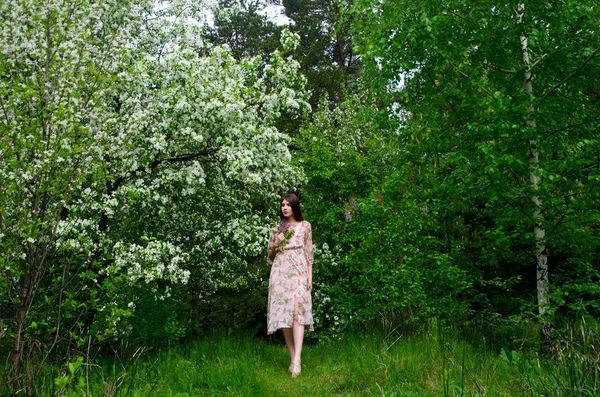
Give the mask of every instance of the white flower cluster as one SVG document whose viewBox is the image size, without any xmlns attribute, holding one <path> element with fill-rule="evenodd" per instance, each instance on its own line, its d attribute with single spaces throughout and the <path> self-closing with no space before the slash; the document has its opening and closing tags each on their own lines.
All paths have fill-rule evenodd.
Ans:
<svg viewBox="0 0 600 397">
<path fill-rule="evenodd" d="M 158 279 L 163 279 L 175 283 L 187 283 L 191 272 L 182 269 L 189 256 L 179 248 L 169 242 L 149 240 L 145 245 L 117 243 L 113 248 L 114 260 L 110 266 L 102 272 L 106 274 L 116 274 L 123 270 L 127 271 L 129 282 L 134 283 L 140 280 L 148 283 Z"/>
<path fill-rule="evenodd" d="M 314 254 L 315 256 L 314 276 L 313 277 L 316 282 L 313 295 L 313 310 L 316 327 L 318 331 L 315 336 L 322 341 L 335 340 L 340 339 L 342 335 L 348 328 L 351 325 L 352 315 L 348 310 L 337 302 L 334 295 L 332 295 L 330 286 L 324 283 L 319 283 L 320 274 L 324 269 L 331 270 L 338 266 L 342 253 L 337 250 L 331 250 L 327 244 L 323 244 L 321 247 L 315 246 Z"/>
<path fill-rule="evenodd" d="M 3 222 L 0 226 L 3 246 L 11 248 L 6 266 L 16 274 L 33 265 L 62 266 L 51 254 L 45 262 L 28 253 L 68 250 L 89 262 L 107 266 L 102 272 L 112 279 L 151 286 L 158 280 L 184 284 L 193 276 L 205 284 L 208 291 L 223 285 L 244 285 L 247 279 L 259 276 L 247 263 L 263 255 L 273 214 L 271 204 L 279 201 L 276 192 L 303 182 L 303 172 L 292 164 L 287 135 L 275 127 L 281 114 L 302 116 L 309 108 L 298 63 L 275 52 L 268 62 L 258 57 L 236 61 L 225 48 L 207 48 L 197 33 L 202 27 L 189 21 L 201 21 L 201 9 L 193 1 L 175 1 L 158 12 L 152 1 L 136 0 L 129 2 L 110 0 L 74 5 L 60 0 L 0 2 L 0 20 L 20 22 L 0 25 L 0 57 L 2 64 L 0 79 L 1 118 L 6 130 L 0 150 L 0 193 Z M 293 46 L 298 37 L 284 35 L 285 47 Z M 125 306 L 136 299 L 119 298 Z"/>
</svg>

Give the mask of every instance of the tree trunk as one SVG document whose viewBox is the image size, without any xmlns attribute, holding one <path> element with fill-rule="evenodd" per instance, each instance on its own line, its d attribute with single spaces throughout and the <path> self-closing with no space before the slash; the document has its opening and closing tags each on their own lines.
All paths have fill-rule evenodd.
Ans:
<svg viewBox="0 0 600 397">
<path fill-rule="evenodd" d="M 16 320 L 15 340 L 11 357 L 11 379 L 10 384 L 14 391 L 19 386 L 20 369 L 20 364 L 23 354 L 23 335 L 25 328 L 25 322 L 28 316 L 29 304 L 32 293 L 31 289 L 32 279 L 32 271 L 28 268 L 24 275 L 23 286 L 19 295 L 20 301 L 17 311 Z"/>
<path fill-rule="evenodd" d="M 529 173 L 531 187 L 534 193 L 531 199 L 535 206 L 532 216 L 534 220 L 534 233 L 536 264 L 537 296 L 538 310 L 544 324 L 541 329 L 541 336 L 544 343 L 549 347 L 551 343 L 549 334 L 552 327 L 547 320 L 546 316 L 549 304 L 548 289 L 548 268 L 545 241 L 545 230 L 543 227 L 544 216 L 542 212 L 543 204 L 537 194 L 541 180 L 537 172 L 540 163 L 538 145 L 536 134 L 531 134 L 535 137 L 529 140 L 529 161 L 530 175 Z M 529 56 L 528 39 L 524 31 L 521 37 L 521 43 L 523 55 L 523 63 L 525 68 L 524 83 L 524 87 L 531 101 L 533 99 L 533 89 L 532 82 L 531 61 Z M 534 115 L 535 110 L 532 104 L 527 109 L 528 118 L 527 123 L 527 128 L 536 129 L 536 123 Z M 521 23 L 525 10 L 525 4 L 520 4 L 518 8 L 519 14 L 519 23 Z"/>
</svg>

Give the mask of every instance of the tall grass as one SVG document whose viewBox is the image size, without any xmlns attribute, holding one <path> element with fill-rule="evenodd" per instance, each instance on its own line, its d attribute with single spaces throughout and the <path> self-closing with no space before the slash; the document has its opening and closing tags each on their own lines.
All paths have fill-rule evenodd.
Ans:
<svg viewBox="0 0 600 397">
<path fill-rule="evenodd" d="M 498 348 L 498 341 L 489 342 L 491 332 L 468 332 L 439 326 L 433 321 L 429 326 L 411 335 L 399 334 L 395 337 L 381 338 L 374 334 L 364 335 L 355 334 L 333 342 L 307 344 L 303 353 L 302 374 L 293 380 L 288 372 L 289 358 L 282 338 L 259 339 L 253 336 L 217 337 L 209 338 L 162 350 L 136 350 L 127 354 L 127 348 L 78 369 L 80 375 L 87 374 L 85 388 L 72 395 L 112 396 L 394 396 L 600 396 L 600 338 L 595 329 L 582 322 L 565 329 L 558 337 L 551 356 L 540 355 L 530 341 L 517 341 L 517 336 L 534 339 L 535 332 L 525 327 L 513 330 L 515 339 Z M 43 395 L 62 395 L 67 389 L 56 386 L 52 380 L 61 374 L 50 370 L 39 379 L 39 393 Z"/>
</svg>

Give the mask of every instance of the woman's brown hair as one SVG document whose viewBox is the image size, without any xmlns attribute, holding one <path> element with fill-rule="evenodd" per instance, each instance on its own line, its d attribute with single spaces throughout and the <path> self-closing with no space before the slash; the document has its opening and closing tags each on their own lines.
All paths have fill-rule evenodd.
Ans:
<svg viewBox="0 0 600 397">
<path fill-rule="evenodd" d="M 285 218 L 281 210 L 281 204 L 285 199 L 289 203 L 294 215 L 294 218 L 299 222 L 304 220 L 302 214 L 299 202 L 298 196 L 292 193 L 288 193 L 281 198 L 280 205 L 280 219 L 285 219 Z"/>
</svg>

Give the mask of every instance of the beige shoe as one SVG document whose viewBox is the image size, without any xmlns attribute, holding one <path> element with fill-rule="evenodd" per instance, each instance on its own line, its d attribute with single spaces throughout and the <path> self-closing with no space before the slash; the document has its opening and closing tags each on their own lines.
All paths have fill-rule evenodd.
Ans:
<svg viewBox="0 0 600 397">
<path fill-rule="evenodd" d="M 292 363 L 291 369 L 292 377 L 293 378 L 297 377 L 300 374 L 301 370 L 301 364 L 299 359 L 297 363 Z"/>
</svg>

